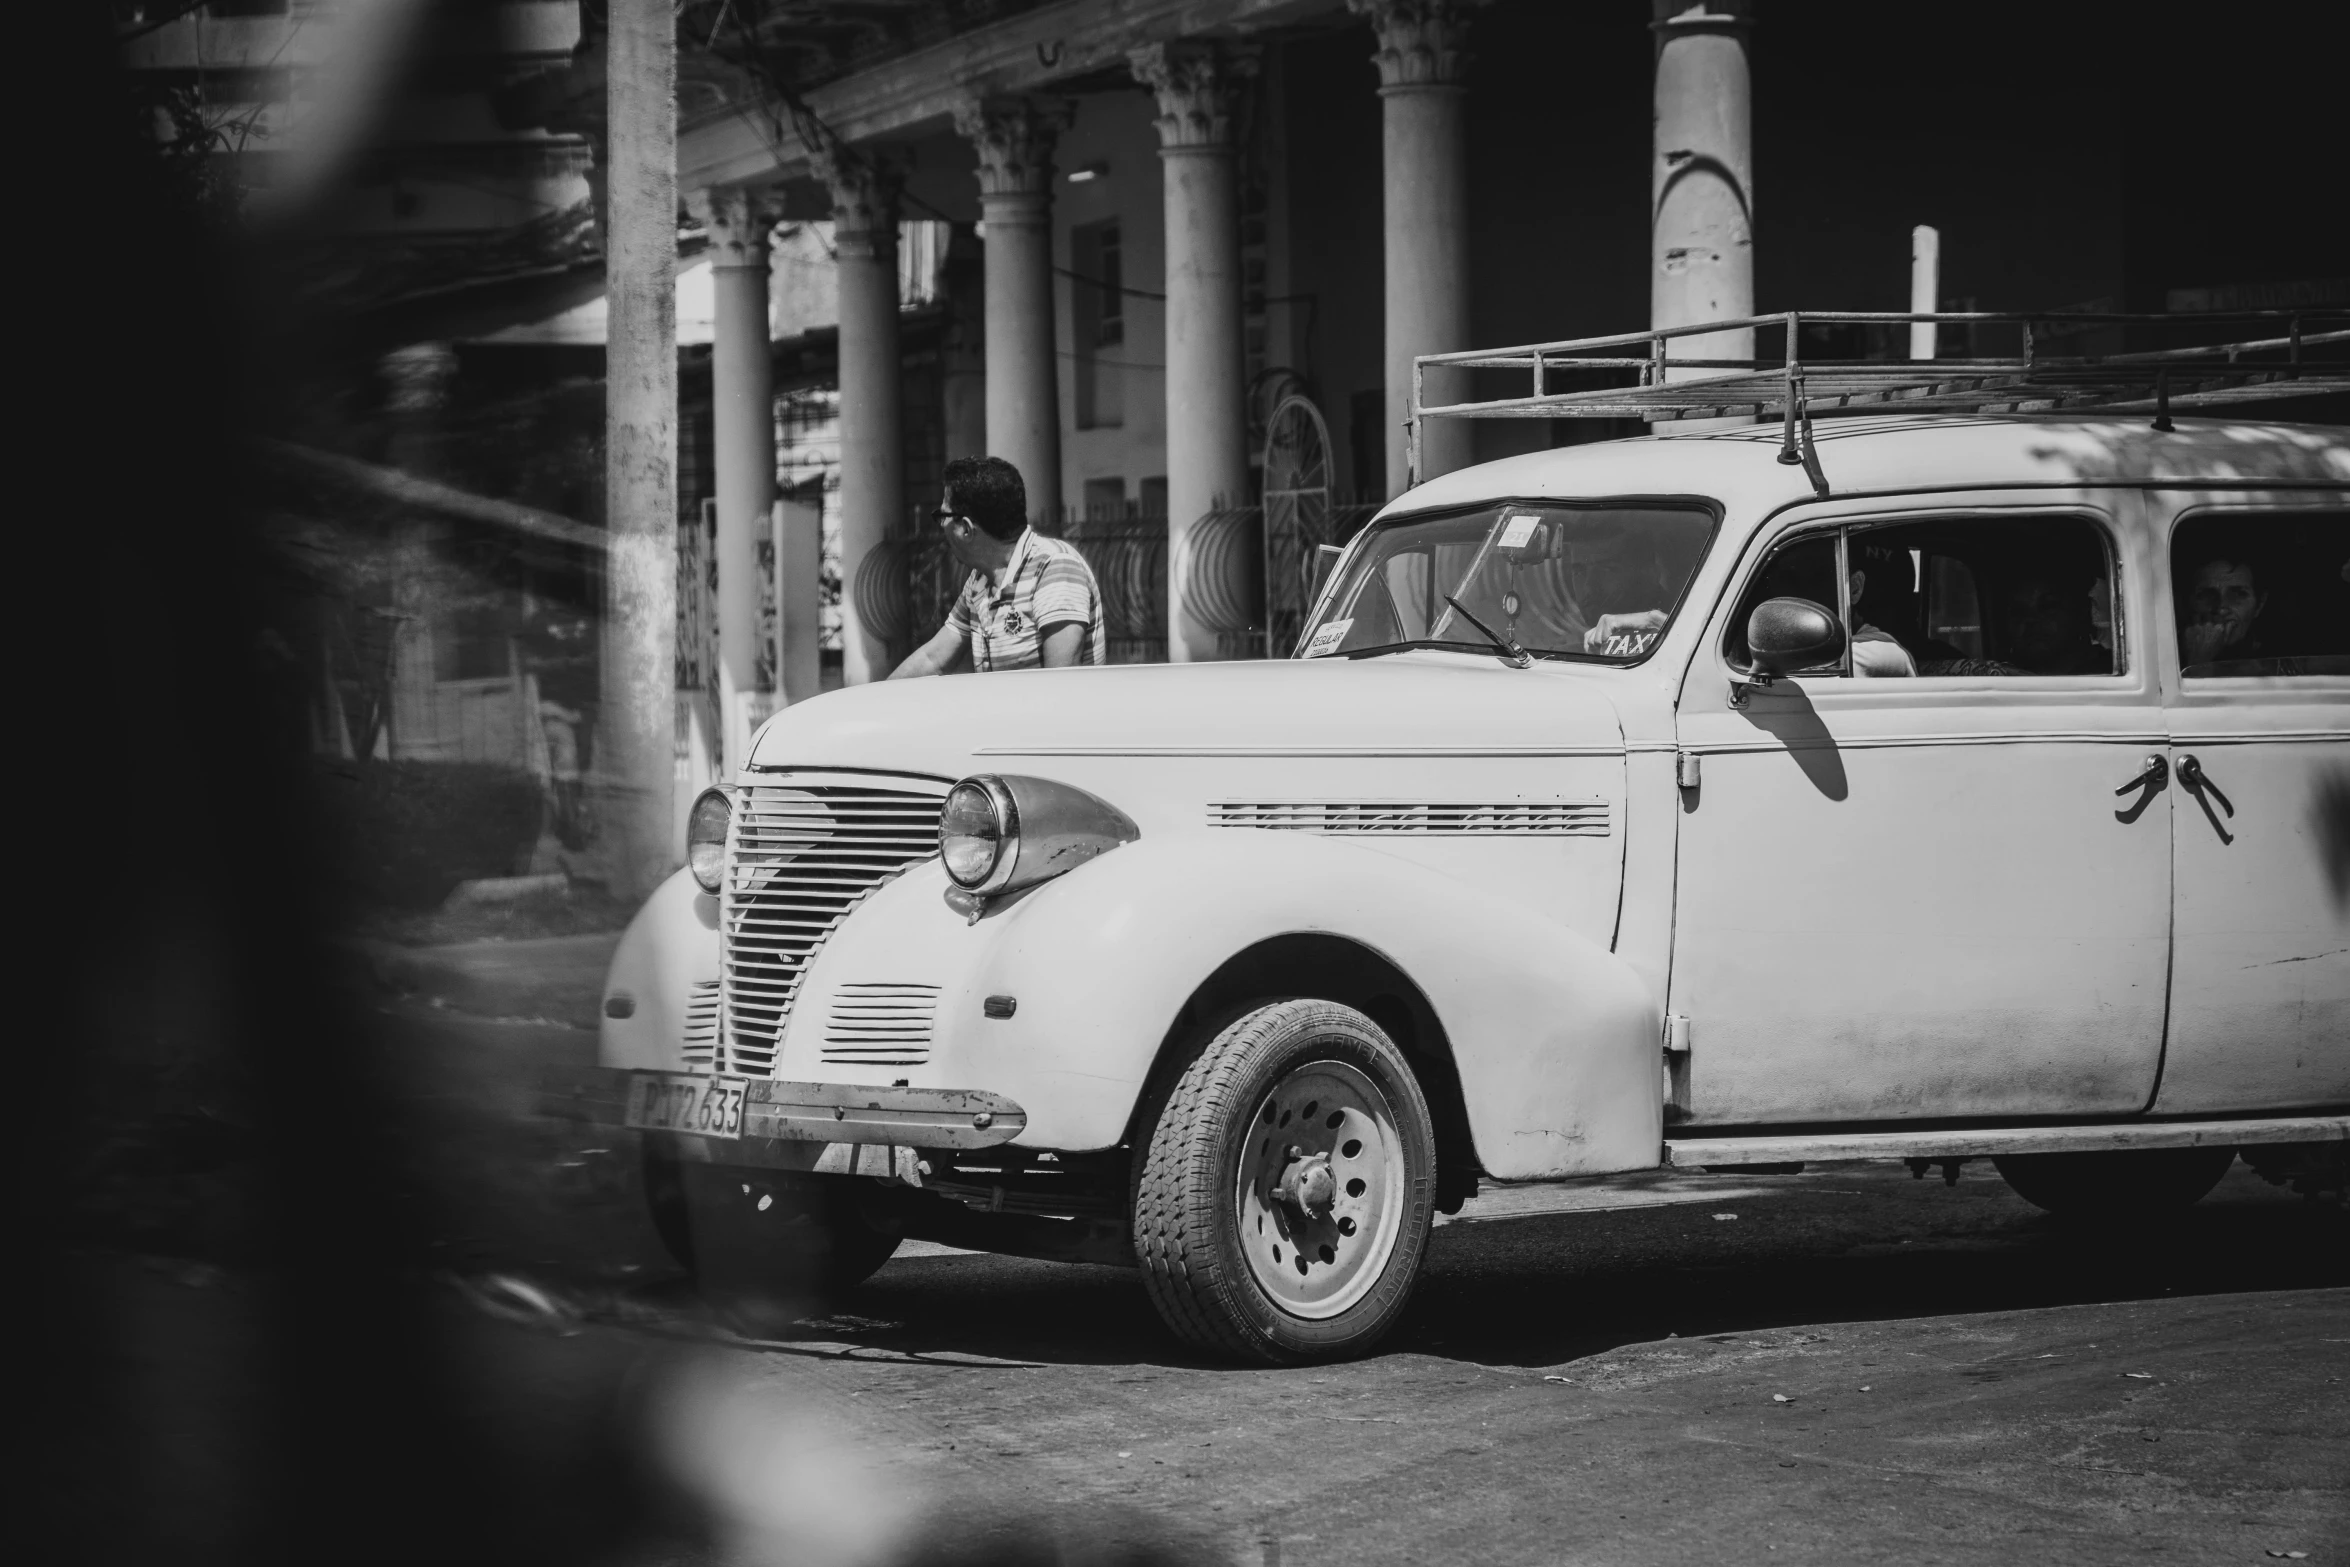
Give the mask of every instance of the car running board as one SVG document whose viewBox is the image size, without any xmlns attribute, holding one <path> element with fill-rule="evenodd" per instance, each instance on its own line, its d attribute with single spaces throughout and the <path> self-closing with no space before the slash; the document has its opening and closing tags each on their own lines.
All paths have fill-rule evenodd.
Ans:
<svg viewBox="0 0 2350 1567">
<path fill-rule="evenodd" d="M 1891 1158 L 1957 1158 L 2052 1152 L 2117 1151 L 2189 1147 L 2350 1141 L 2350 1113 L 2250 1119 L 2119 1123 L 2061 1126 L 1670 1137 L 1664 1140 L 1662 1164 L 1676 1168 Z"/>
</svg>

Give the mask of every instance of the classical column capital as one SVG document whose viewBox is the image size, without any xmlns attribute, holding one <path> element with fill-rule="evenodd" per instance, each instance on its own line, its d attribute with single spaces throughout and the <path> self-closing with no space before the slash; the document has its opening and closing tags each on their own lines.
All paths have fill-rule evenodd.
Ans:
<svg viewBox="0 0 2350 1567">
<path fill-rule="evenodd" d="M 1742 38 L 1751 30 L 1754 20 L 1754 0 L 1652 0 L 1653 12 L 1652 28 L 1660 47 L 1668 38 L 1703 33 L 1728 33 Z"/>
<path fill-rule="evenodd" d="M 865 150 L 837 146 L 820 152 L 812 159 L 817 173 L 830 188 L 836 253 L 855 259 L 871 259 L 894 252 L 904 169 L 894 158 Z"/>
<path fill-rule="evenodd" d="M 1052 157 L 1057 136 L 1074 121 L 1074 104 L 1070 100 L 1021 96 L 973 96 L 956 105 L 954 120 L 957 132 L 972 143 L 978 155 L 978 176 L 982 196 L 1049 193 L 1053 167 Z"/>
<path fill-rule="evenodd" d="M 712 264 L 716 268 L 765 268 L 769 263 L 768 236 L 783 213 L 781 191 L 769 187 L 731 186 L 708 188 L 688 193 L 688 207 L 708 232 Z"/>
<path fill-rule="evenodd" d="M 1133 76 L 1155 92 L 1161 113 L 1155 122 L 1163 150 L 1230 147 L 1233 139 L 1232 118 L 1241 82 L 1257 70 L 1257 53 L 1193 40 L 1137 48 L 1128 55 Z"/>
<path fill-rule="evenodd" d="M 1380 72 L 1382 91 L 1461 86 L 1470 60 L 1465 47 L 1470 12 L 1480 0 L 1348 0 L 1349 10 L 1370 19 L 1378 43 L 1373 58 Z"/>
</svg>

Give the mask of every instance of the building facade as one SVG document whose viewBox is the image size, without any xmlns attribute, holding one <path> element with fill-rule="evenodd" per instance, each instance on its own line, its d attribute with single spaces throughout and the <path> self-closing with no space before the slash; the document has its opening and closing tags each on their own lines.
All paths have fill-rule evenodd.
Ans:
<svg viewBox="0 0 2350 1567">
<path fill-rule="evenodd" d="M 723 102 L 682 121 L 678 174 L 685 189 L 738 193 L 745 213 L 829 213 L 856 239 L 839 246 L 840 442 L 845 479 L 838 526 L 847 679 L 885 673 L 896 627 L 861 621 L 854 584 L 932 499 L 908 488 L 903 395 L 852 398 L 860 361 L 896 326 L 882 293 L 847 280 L 879 266 L 895 220 L 945 221 L 972 241 L 984 277 L 963 340 L 978 340 L 985 395 L 940 411 L 947 453 L 989 449 L 1021 466 L 1044 527 L 1132 512 L 1164 516 L 1165 656 L 1181 661 L 1264 649 L 1260 557 L 1221 520 L 1258 499 L 1270 403 L 1299 391 L 1324 415 L 1333 499 L 1385 500 L 1408 485 L 1403 436 L 1413 354 L 1731 317 L 1784 306 L 1902 309 L 1910 302 L 1909 234 L 1921 222 L 1946 233 L 1942 302 L 2002 308 L 2161 308 L 2188 277 L 2142 219 L 2146 162 L 2121 127 L 2133 80 L 2172 68 L 2075 20 L 1994 5 L 1960 36 L 1905 38 L 1865 5 L 1758 10 L 1749 0 L 1570 6 L 1519 0 L 1175 0 L 1073 4 L 909 9 L 903 30 L 866 31 L 793 79 L 775 62 L 864 7 L 748 6 Z M 1459 424 L 1431 437 L 1419 477 L 1534 446 L 1625 431 L 1495 421 Z M 2234 275 L 2324 276 L 2328 257 L 2305 237 L 2216 263 Z M 744 527 L 765 516 L 766 493 L 744 488 Z M 1979 109 L 2029 102 L 2028 122 Z"/>
<path fill-rule="evenodd" d="M 1992 0 L 1930 23 L 1857 0 L 1600 0 L 689 0 L 678 13 L 680 677 L 683 784 L 709 775 L 775 704 L 888 673 L 954 587 L 925 522 L 945 460 L 992 451 L 1022 468 L 1038 526 L 1074 532 L 1105 580 L 1116 657 L 1187 660 L 1279 653 L 1284 570 L 1277 513 L 1314 485 L 1325 529 L 1439 471 L 1552 443 L 1638 432 L 1589 422 L 1469 421 L 1432 433 L 1415 476 L 1402 439 L 1413 355 L 1804 307 L 1899 310 L 1911 304 L 1911 230 L 1941 230 L 1940 303 L 2003 309 L 2214 309 L 2341 298 L 2350 288 L 2325 203 L 2269 147 L 2324 141 L 2315 67 L 2243 34 L 2114 33 L 2098 15 Z M 336 224 L 312 277 L 358 279 L 341 330 L 381 384 L 383 441 L 361 454 L 395 472 L 435 473 L 434 409 L 529 395 L 562 415 L 511 427 L 545 450 L 443 478 L 601 529 L 599 426 L 560 434 L 602 378 L 603 6 L 595 0 L 485 0 L 402 10 L 434 18 L 396 112 L 342 170 Z M 123 23 L 125 57 L 256 195 L 303 177 L 301 111 L 337 67 L 336 9 L 295 0 L 240 0 Z M 548 749 L 526 724 L 484 712 L 532 706 L 528 662 L 479 607 L 406 620 L 387 749 L 417 756 Z M 509 591 L 524 621 L 593 582 L 592 548 Z M 2193 102 L 2192 135 L 2148 135 L 2154 106 Z M 593 693 L 579 701 L 578 750 L 595 752 Z M 1841 353 L 1906 352 L 1890 339 L 1815 345 Z"/>
</svg>

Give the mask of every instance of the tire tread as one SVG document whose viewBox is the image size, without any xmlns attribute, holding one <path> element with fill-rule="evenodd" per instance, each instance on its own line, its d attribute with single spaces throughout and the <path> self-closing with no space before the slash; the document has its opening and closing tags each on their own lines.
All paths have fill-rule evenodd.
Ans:
<svg viewBox="0 0 2350 1567">
<path fill-rule="evenodd" d="M 1323 1023 L 1387 1043 L 1375 1024 L 1350 1008 L 1320 1000 L 1292 999 L 1261 1007 L 1227 1026 L 1190 1062 L 1177 1080 L 1138 1154 L 1133 1210 L 1134 1246 L 1149 1297 L 1171 1329 L 1192 1346 L 1218 1356 L 1288 1364 L 1307 1358 L 1248 1326 L 1237 1292 L 1254 1286 L 1228 1277 L 1218 1241 L 1218 1205 L 1228 1199 L 1217 1165 L 1220 1151 L 1207 1129 L 1253 1108 L 1234 1103 L 1247 1088 L 1257 1057 L 1275 1038 Z M 1432 1172 L 1421 1172 L 1419 1200 L 1432 1202 Z"/>
</svg>

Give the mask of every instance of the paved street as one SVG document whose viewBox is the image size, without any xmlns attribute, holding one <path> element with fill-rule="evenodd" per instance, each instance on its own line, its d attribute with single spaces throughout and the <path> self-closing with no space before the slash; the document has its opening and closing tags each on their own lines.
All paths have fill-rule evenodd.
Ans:
<svg viewBox="0 0 2350 1567">
<path fill-rule="evenodd" d="M 527 1116 L 536 1075 L 585 1060 L 594 1036 L 541 1000 L 523 1021 L 496 1021 L 417 995 L 387 999 L 378 1015 L 410 1079 L 419 1173 L 447 1224 L 433 1239 L 474 1417 L 498 1448 L 551 1466 L 594 1418 L 622 1409 L 627 1439 L 681 1485 L 705 1523 L 644 1560 L 892 1561 L 913 1542 L 999 1545 L 1042 1530 L 1071 1561 L 1107 1541 L 1200 1562 L 2181 1562 L 2350 1561 L 2350 1236 L 2342 1212 L 2269 1188 L 2242 1167 L 2183 1221 L 2152 1235 L 2084 1235 L 2051 1225 L 1978 1164 L 1953 1187 L 1882 1164 L 1826 1167 L 1795 1177 L 1694 1177 L 1492 1193 L 1439 1230 L 1411 1313 L 1385 1352 L 1357 1365 L 1277 1372 L 1203 1364 L 1163 1332 L 1133 1274 L 910 1247 L 830 1316 L 745 1344 L 666 1267 L 636 1207 L 631 1151 L 613 1134 Z M 119 1265 L 158 1333 L 233 1332 L 250 1280 Z M 530 1280 L 550 1310 L 489 1281 Z"/>
</svg>

